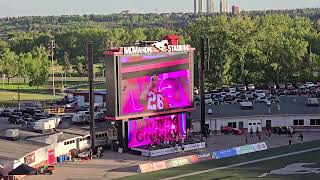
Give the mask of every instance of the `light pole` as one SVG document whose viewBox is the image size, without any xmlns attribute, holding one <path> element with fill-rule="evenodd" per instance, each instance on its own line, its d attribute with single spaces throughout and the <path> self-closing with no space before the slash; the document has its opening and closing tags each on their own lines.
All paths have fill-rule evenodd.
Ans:
<svg viewBox="0 0 320 180">
<path fill-rule="evenodd" d="M 57 95 L 56 94 L 55 89 L 55 77 L 54 62 L 54 56 L 55 42 L 53 39 L 51 42 L 51 53 L 52 69 L 52 84 L 53 96 Z"/>
</svg>

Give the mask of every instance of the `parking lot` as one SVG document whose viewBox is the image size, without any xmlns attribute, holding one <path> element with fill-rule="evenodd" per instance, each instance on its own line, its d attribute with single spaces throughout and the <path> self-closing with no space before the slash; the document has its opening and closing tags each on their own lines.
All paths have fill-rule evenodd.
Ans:
<svg viewBox="0 0 320 180">
<path fill-rule="evenodd" d="M 281 83 L 277 85 L 273 84 L 265 85 L 260 85 L 256 88 L 254 84 L 245 85 L 239 84 L 241 85 L 224 86 L 220 88 L 213 90 L 207 90 L 205 96 L 205 101 L 206 105 L 227 103 L 228 104 L 236 104 L 242 102 L 246 102 L 250 101 L 256 103 L 265 103 L 269 105 L 273 103 L 279 102 L 279 96 L 304 96 L 312 98 L 320 97 L 320 85 L 319 83 L 315 85 L 311 82 L 304 83 L 306 84 L 298 83 L 294 84 L 290 83 L 285 84 Z M 195 89 L 195 101 L 196 105 L 199 105 L 200 99 L 199 91 Z"/>
</svg>

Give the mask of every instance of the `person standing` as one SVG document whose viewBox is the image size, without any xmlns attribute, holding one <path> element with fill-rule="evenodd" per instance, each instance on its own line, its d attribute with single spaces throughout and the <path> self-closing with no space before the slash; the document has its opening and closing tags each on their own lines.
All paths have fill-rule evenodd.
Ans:
<svg viewBox="0 0 320 180">
<path fill-rule="evenodd" d="M 251 126 L 250 131 L 250 137 L 253 137 L 253 128 Z"/>
<path fill-rule="evenodd" d="M 258 132 L 258 136 L 259 142 L 261 139 L 261 134 L 262 133 Z"/>
<path fill-rule="evenodd" d="M 290 136 L 289 141 L 289 146 L 293 145 L 292 144 L 292 138 Z"/>
<path fill-rule="evenodd" d="M 270 128 L 268 131 L 269 140 L 271 140 L 271 133 L 272 133 Z"/>
<path fill-rule="evenodd" d="M 245 137 L 245 143 L 248 144 L 248 139 L 246 134 Z"/>
<path fill-rule="evenodd" d="M 301 132 L 301 143 L 303 143 L 303 134 Z"/>
</svg>

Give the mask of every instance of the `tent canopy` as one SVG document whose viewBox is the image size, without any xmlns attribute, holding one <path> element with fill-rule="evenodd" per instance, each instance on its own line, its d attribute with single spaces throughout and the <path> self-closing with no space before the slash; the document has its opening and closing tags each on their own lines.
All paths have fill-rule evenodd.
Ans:
<svg viewBox="0 0 320 180">
<path fill-rule="evenodd" d="M 37 171 L 38 170 L 25 164 L 22 164 L 16 168 L 8 173 L 10 175 L 24 175 L 35 174 Z"/>
</svg>

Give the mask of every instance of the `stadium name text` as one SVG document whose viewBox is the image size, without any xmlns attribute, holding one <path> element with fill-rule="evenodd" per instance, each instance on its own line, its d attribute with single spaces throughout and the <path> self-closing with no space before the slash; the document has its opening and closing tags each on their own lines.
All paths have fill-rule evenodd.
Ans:
<svg viewBox="0 0 320 180">
<path fill-rule="evenodd" d="M 130 47 L 123 47 L 123 54 L 127 55 L 134 54 L 149 54 L 154 52 L 153 49 L 153 47 L 141 47 L 134 46 Z M 168 45 L 166 49 L 161 52 L 181 52 L 188 51 L 190 46 L 191 45 Z"/>
</svg>

